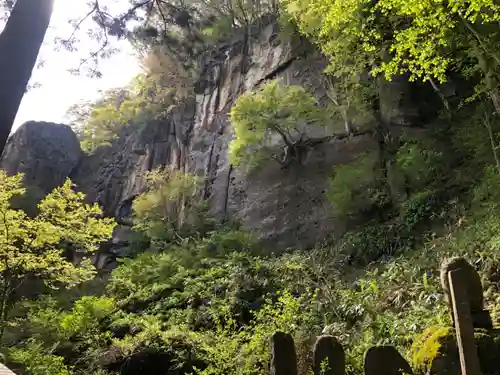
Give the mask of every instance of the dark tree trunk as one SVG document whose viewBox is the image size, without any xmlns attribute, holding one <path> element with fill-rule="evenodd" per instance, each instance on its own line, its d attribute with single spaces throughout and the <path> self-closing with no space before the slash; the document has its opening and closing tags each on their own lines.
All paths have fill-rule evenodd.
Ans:
<svg viewBox="0 0 500 375">
<path fill-rule="evenodd" d="M 51 18 L 54 0 L 17 0 L 3 32 L 0 35 L 0 155 L 3 150 L 8 137 L 37 59 L 39 51 Z"/>
</svg>

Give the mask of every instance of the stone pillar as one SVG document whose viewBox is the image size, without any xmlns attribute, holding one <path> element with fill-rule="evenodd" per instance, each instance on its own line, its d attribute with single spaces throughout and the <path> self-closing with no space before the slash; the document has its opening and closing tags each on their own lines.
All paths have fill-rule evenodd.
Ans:
<svg viewBox="0 0 500 375">
<path fill-rule="evenodd" d="M 409 364 L 395 348 L 391 346 L 374 346 L 367 351 L 365 355 L 364 368 L 365 375 L 409 375 L 413 374 L 411 367 Z"/>
<path fill-rule="evenodd" d="M 297 360 L 294 342 L 292 336 L 286 333 L 280 332 L 275 332 L 271 338 L 271 366 L 270 371 L 271 375 L 297 375 Z"/>
<path fill-rule="evenodd" d="M 335 337 L 328 335 L 323 335 L 318 338 L 314 346 L 313 357 L 313 365 L 314 375 L 345 375 L 345 354 L 342 346 Z"/>
</svg>

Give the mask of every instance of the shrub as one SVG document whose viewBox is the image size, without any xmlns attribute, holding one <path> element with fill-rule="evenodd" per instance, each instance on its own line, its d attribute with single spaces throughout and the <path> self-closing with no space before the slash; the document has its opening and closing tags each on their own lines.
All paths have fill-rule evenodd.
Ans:
<svg viewBox="0 0 500 375">
<path fill-rule="evenodd" d="M 86 333 L 97 328 L 103 319 L 112 314 L 116 309 L 115 302 L 112 298 L 104 297 L 85 296 L 76 302 L 72 310 L 63 316 L 60 322 L 61 333 L 69 339 L 76 335 Z"/>
<path fill-rule="evenodd" d="M 398 151 L 396 155 L 396 164 L 400 172 L 403 173 L 406 178 L 407 188 L 417 190 L 424 188 L 426 184 L 438 178 L 438 167 L 442 158 L 442 154 L 430 149 L 424 149 L 420 144 L 412 142 L 406 142 Z"/>
<path fill-rule="evenodd" d="M 370 210 L 375 205 L 383 205 L 385 195 L 380 187 L 380 173 L 378 169 L 378 163 L 376 155 L 370 154 L 359 155 L 354 161 L 347 164 L 338 166 L 335 168 L 333 177 L 330 180 L 330 187 L 327 193 L 327 198 L 333 206 L 335 213 L 343 217 L 355 216 L 360 214 L 361 212 Z"/>
<path fill-rule="evenodd" d="M 206 222 L 203 203 L 194 203 L 194 196 L 200 183 L 196 177 L 189 174 L 176 171 L 168 171 L 156 170 L 147 174 L 148 190 L 136 198 L 133 203 L 133 212 L 135 224 L 134 229 L 147 235 L 152 241 L 154 246 L 161 246 L 165 243 L 177 243 L 192 235 L 196 235 L 198 231 L 203 231 Z"/>
<path fill-rule="evenodd" d="M 434 191 L 425 190 L 414 194 L 407 199 L 401 206 L 401 218 L 404 224 L 412 231 L 417 225 L 433 218 L 439 208 L 439 203 L 441 203 L 437 195 Z"/>
<path fill-rule="evenodd" d="M 342 238 L 338 246 L 339 251 L 342 256 L 346 257 L 349 263 L 355 265 L 364 265 L 377 260 L 383 257 L 389 257 L 394 256 L 405 250 L 410 249 L 415 243 L 416 239 L 409 231 L 407 227 L 396 220 L 395 222 L 383 224 L 375 223 L 370 223 L 357 230 L 346 233 Z"/>
<path fill-rule="evenodd" d="M 22 365 L 31 375 L 72 375 L 72 370 L 65 365 L 65 361 L 63 357 L 47 353 L 43 348 L 41 343 L 30 341 L 28 345 L 24 348 L 14 348 L 9 351 L 9 356 L 12 361 Z"/>
</svg>

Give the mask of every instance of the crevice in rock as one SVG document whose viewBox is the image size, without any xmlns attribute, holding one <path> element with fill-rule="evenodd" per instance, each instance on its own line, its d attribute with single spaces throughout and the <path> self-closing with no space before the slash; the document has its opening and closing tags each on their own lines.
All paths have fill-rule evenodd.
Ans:
<svg viewBox="0 0 500 375">
<path fill-rule="evenodd" d="M 298 60 L 298 57 L 294 56 L 286 61 L 264 77 L 257 82 L 256 87 L 257 87 L 264 82 L 275 78 L 280 74 L 284 72 L 297 60 Z"/>
<path fill-rule="evenodd" d="M 214 133 L 212 144 L 210 148 L 209 157 L 207 163 L 205 174 L 205 179 L 204 190 L 203 199 L 207 201 L 210 196 L 210 187 L 212 180 L 212 160 L 214 152 L 217 137 Z"/>
<path fill-rule="evenodd" d="M 230 163 L 226 181 L 226 186 L 224 200 L 224 214 L 227 219 L 228 216 L 228 212 L 227 207 L 228 209 L 229 193 L 231 180 L 231 176 L 233 171 L 233 164 L 231 164 Z"/>
<path fill-rule="evenodd" d="M 151 148 L 151 152 L 149 156 L 148 165 L 147 169 L 148 171 L 152 171 L 154 167 L 155 154 L 156 152 L 154 144 L 153 144 Z"/>
</svg>

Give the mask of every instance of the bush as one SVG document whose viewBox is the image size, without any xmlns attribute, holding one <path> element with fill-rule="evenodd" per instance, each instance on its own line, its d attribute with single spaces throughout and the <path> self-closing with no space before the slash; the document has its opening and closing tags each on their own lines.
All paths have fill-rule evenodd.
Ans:
<svg viewBox="0 0 500 375">
<path fill-rule="evenodd" d="M 85 334 L 97 328 L 103 319 L 111 315 L 116 309 L 115 302 L 112 298 L 104 297 L 85 296 L 76 302 L 71 312 L 64 315 L 60 322 L 60 327 L 61 333 L 69 339 L 72 338 L 76 335 L 84 333 Z"/>
<path fill-rule="evenodd" d="M 398 221 L 384 224 L 374 223 L 370 223 L 357 230 L 349 232 L 342 237 L 338 246 L 339 252 L 350 264 L 359 266 L 367 264 L 374 261 L 380 260 L 380 258 L 394 256 L 413 247 L 416 241 L 415 237 L 412 235 L 406 226 Z"/>
<path fill-rule="evenodd" d="M 500 193 L 498 188 L 500 185 L 500 174 L 497 168 L 491 165 L 486 167 L 481 181 L 476 186 L 473 192 L 473 199 L 476 203 L 487 202 L 490 204 L 493 202 L 497 202 L 500 197 Z"/>
<path fill-rule="evenodd" d="M 426 187 L 428 183 L 438 179 L 439 166 L 443 156 L 440 152 L 435 151 L 423 148 L 419 143 L 411 142 L 406 142 L 398 151 L 396 155 L 396 164 L 400 172 L 405 176 L 406 180 L 407 188 L 413 190 L 419 190 Z"/>
<path fill-rule="evenodd" d="M 71 375 L 72 373 L 71 369 L 66 366 L 64 358 L 50 353 L 46 353 L 41 343 L 30 341 L 24 349 L 14 348 L 9 351 L 10 360 L 21 365 L 32 375 Z"/>
<path fill-rule="evenodd" d="M 195 194 L 199 186 L 199 181 L 196 177 L 186 173 L 171 171 L 155 170 L 147 174 L 148 190 L 135 199 L 132 207 L 135 224 L 134 229 L 145 234 L 152 241 L 153 246 L 160 247 L 170 243 L 178 243 L 183 241 L 188 237 L 196 235 L 204 230 L 209 221 L 205 218 L 204 203 L 195 203 Z"/>
<path fill-rule="evenodd" d="M 433 219 L 442 202 L 439 199 L 437 195 L 434 191 L 425 190 L 414 194 L 407 199 L 401 206 L 401 218 L 404 224 L 411 230 L 415 229 L 420 224 L 424 223 L 425 221 Z"/>
<path fill-rule="evenodd" d="M 347 164 L 338 166 L 335 168 L 333 177 L 330 180 L 330 187 L 327 193 L 327 198 L 333 206 L 335 213 L 343 217 L 356 216 L 365 211 L 369 211 L 375 206 L 383 206 L 387 198 L 380 184 L 380 172 L 378 168 L 378 163 L 376 155 L 370 154 L 359 155 L 354 161 Z"/>
</svg>

